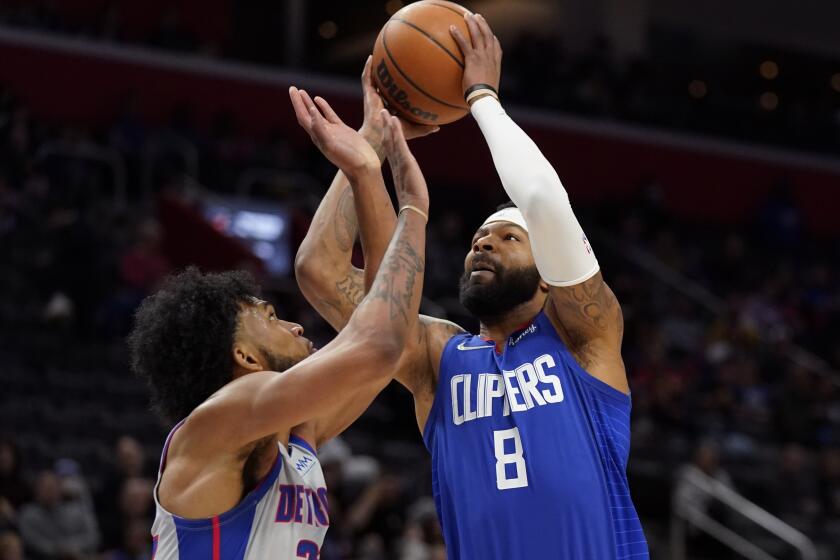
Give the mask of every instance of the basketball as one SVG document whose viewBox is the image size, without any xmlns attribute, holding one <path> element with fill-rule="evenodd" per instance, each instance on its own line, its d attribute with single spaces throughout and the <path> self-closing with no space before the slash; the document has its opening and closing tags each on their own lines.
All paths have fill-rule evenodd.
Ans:
<svg viewBox="0 0 840 560">
<path fill-rule="evenodd" d="M 463 17 L 467 10 L 458 4 L 442 0 L 422 0 L 404 7 L 394 14 L 378 34 L 373 53 L 373 73 L 378 89 L 390 108 L 409 121 L 429 125 L 442 125 L 458 120 L 468 113 L 469 109 L 463 97 L 462 83 L 464 64 L 463 56 L 450 31 L 451 24 L 458 26 L 466 38 L 470 35 Z"/>
</svg>

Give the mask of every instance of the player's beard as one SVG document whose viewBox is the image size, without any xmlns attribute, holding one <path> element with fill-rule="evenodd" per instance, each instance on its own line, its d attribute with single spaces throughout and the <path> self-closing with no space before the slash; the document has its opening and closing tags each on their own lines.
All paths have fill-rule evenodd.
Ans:
<svg viewBox="0 0 840 560">
<path fill-rule="evenodd" d="M 494 271 L 493 279 L 487 282 L 471 281 L 471 271 L 466 271 L 459 281 L 459 299 L 469 312 L 483 322 L 491 321 L 504 315 L 516 307 L 531 300 L 539 288 L 540 276 L 536 266 L 509 269 L 497 264 Z"/>
<path fill-rule="evenodd" d="M 266 360 L 269 371 L 282 372 L 290 368 L 301 361 L 301 359 L 297 359 L 290 356 L 281 355 L 271 351 L 264 347 L 260 348 Z"/>
</svg>

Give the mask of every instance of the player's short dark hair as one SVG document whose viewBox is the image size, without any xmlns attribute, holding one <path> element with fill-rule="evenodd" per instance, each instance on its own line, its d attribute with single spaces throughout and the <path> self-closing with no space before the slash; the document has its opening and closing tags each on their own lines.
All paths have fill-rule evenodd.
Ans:
<svg viewBox="0 0 840 560">
<path fill-rule="evenodd" d="M 133 372 L 148 383 L 154 410 L 172 422 L 186 417 L 207 398 L 231 380 L 234 367 L 232 349 L 242 305 L 258 295 L 259 289 L 251 275 L 241 271 L 218 273 L 201 273 L 196 267 L 191 267 L 176 275 L 170 276 L 159 291 L 144 300 L 136 314 L 134 327 L 128 338 Z"/>
<path fill-rule="evenodd" d="M 497 212 L 504 209 L 509 208 L 517 208 L 516 204 L 509 200 L 510 201 L 508 201 L 497 206 L 496 210 L 495 211 Z"/>
</svg>

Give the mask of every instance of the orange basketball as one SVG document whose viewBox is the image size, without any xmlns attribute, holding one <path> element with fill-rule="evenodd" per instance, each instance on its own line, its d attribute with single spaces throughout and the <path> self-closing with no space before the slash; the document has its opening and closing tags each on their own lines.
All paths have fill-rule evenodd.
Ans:
<svg viewBox="0 0 840 560">
<path fill-rule="evenodd" d="M 470 35 L 463 17 L 467 10 L 460 5 L 443 0 L 422 0 L 404 7 L 394 14 L 381 30 L 374 47 L 372 64 L 374 78 L 380 93 L 391 108 L 406 119 L 420 124 L 435 125 L 447 124 L 463 117 L 469 110 L 463 96 L 462 82 L 464 65 L 463 55 L 450 32 L 450 25 L 458 26 L 466 38 Z"/>
</svg>

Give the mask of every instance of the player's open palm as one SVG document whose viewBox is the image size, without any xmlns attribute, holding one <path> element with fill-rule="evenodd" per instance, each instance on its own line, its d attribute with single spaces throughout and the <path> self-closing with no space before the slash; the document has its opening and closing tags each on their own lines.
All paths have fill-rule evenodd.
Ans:
<svg viewBox="0 0 840 560">
<path fill-rule="evenodd" d="M 402 127 L 398 118 L 390 115 L 383 109 L 382 119 L 384 123 L 383 146 L 392 171 L 398 202 L 401 209 L 407 205 L 413 206 L 428 215 L 429 207 L 429 196 L 426 182 L 417 162 L 408 147 Z"/>
<path fill-rule="evenodd" d="M 326 157 L 349 176 L 369 167 L 379 168 L 380 162 L 378 155 L 366 140 L 356 131 L 345 124 L 323 98 L 315 97 L 314 102 L 305 91 L 291 86 L 289 92 L 298 122 L 308 133 L 313 142 Z"/>
</svg>

